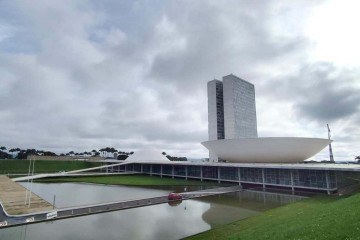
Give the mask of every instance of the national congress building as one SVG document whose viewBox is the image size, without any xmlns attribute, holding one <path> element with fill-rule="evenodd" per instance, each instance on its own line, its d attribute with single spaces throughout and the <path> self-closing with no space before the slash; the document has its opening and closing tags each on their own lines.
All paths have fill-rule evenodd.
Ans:
<svg viewBox="0 0 360 240">
<path fill-rule="evenodd" d="M 255 99 L 255 89 L 254 85 L 246 81 L 231 74 L 223 77 L 223 82 L 215 79 L 207 83 L 208 97 L 208 128 L 209 140 L 229 139 L 250 138 L 257 138 L 257 132 L 256 108 Z M 210 161 L 214 162 L 218 162 L 218 157 L 210 152 Z"/>
<path fill-rule="evenodd" d="M 232 162 L 246 162 L 257 163 L 255 162 L 285 163 L 300 162 L 316 154 L 328 145 L 331 141 L 330 139 L 291 137 L 276 137 L 258 138 L 257 127 L 257 121 L 255 97 L 255 85 L 231 74 L 223 77 L 222 81 L 216 80 L 209 81 L 207 85 L 208 99 L 208 127 L 209 141 L 201 143 L 209 150 L 209 162 L 225 161 Z"/>
</svg>

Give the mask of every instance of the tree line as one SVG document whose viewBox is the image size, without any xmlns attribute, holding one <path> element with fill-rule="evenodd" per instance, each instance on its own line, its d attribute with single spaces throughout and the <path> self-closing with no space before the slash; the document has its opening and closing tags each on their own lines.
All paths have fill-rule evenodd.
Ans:
<svg viewBox="0 0 360 240">
<path fill-rule="evenodd" d="M 118 159 L 120 160 L 124 160 L 131 154 L 133 154 L 133 152 L 129 152 L 121 151 L 108 147 L 99 149 L 101 150 L 96 150 L 80 152 L 70 151 L 66 153 L 57 154 L 53 152 L 49 151 L 40 150 L 32 149 L 28 149 L 12 148 L 8 150 L 5 146 L 1 146 L 0 149 L 0 159 L 27 159 L 28 155 L 45 156 L 94 156 L 98 156 L 100 155 L 100 151 L 104 151 L 113 153 L 117 152 L 118 154 Z M 11 154 L 14 153 L 16 154 Z"/>
</svg>

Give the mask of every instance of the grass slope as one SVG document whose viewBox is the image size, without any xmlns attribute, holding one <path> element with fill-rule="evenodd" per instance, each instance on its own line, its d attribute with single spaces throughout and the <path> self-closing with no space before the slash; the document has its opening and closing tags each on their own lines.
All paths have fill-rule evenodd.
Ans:
<svg viewBox="0 0 360 240">
<path fill-rule="evenodd" d="M 90 162 L 76 161 L 55 161 L 36 160 L 34 172 L 38 173 L 53 172 L 63 171 L 67 171 L 85 168 L 96 167 L 102 165 L 99 163 Z M 15 173 L 27 173 L 29 168 L 29 160 L 0 160 L 0 174 Z"/>
<path fill-rule="evenodd" d="M 320 240 L 324 239 L 360 239 L 360 193 L 349 197 L 317 197 L 308 199 L 264 212 L 263 214 L 245 220 L 239 221 L 192 236 L 186 239 L 196 240 L 203 239 L 209 240 L 214 239 L 239 239 L 243 240 L 266 239 L 272 240 L 287 239 L 294 239 L 298 240 L 309 239 L 316 239 Z"/>
<path fill-rule="evenodd" d="M 38 182 L 49 182 L 53 183 L 64 182 L 82 182 L 102 184 L 120 185 L 143 186 L 164 186 L 168 185 L 175 186 L 195 186 L 202 185 L 200 186 L 209 185 L 214 186 L 218 183 L 202 181 L 204 182 L 194 180 L 176 179 L 166 177 L 162 178 L 157 176 L 139 175 L 119 175 L 117 176 L 104 176 L 82 177 L 74 177 L 52 178 L 38 180 Z"/>
</svg>

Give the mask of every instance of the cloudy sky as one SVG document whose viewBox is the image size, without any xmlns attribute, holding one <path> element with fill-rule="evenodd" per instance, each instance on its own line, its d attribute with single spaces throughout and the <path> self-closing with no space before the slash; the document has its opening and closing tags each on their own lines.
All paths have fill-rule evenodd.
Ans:
<svg viewBox="0 0 360 240">
<path fill-rule="evenodd" d="M 353 160 L 355 155 L 360 155 L 360 90 L 360 33 L 358 24 L 360 20 L 358 1 L 241 1 L 237 0 L 211 1 L 167 1 L 65 0 L 59 1 L 21 0 L 0 0 L 0 146 L 45 149 L 60 153 L 72 150 L 81 151 L 108 146 L 124 150 L 135 150 L 145 148 L 155 148 L 173 155 L 193 157 L 207 157 L 207 150 L 199 143 L 207 139 L 207 107 L 206 82 L 232 73 L 255 84 L 259 137 L 274 136 L 327 137 L 326 123 L 330 124 L 334 141 L 333 147 L 336 160 Z M 329 158 L 326 149 L 316 159 Z"/>
</svg>

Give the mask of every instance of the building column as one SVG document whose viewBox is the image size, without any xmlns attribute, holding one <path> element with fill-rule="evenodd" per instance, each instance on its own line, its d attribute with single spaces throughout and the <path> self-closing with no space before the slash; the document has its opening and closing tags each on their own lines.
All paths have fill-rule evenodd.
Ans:
<svg viewBox="0 0 360 240">
<path fill-rule="evenodd" d="M 141 164 L 141 173 L 143 173 L 143 164 Z"/>
<path fill-rule="evenodd" d="M 265 190 L 265 175 L 264 168 L 262 168 L 262 182 L 263 190 Z"/>
<path fill-rule="evenodd" d="M 329 171 L 325 171 L 326 176 L 326 180 L 327 194 L 330 195 L 331 194 L 330 189 L 330 178 Z"/>
<path fill-rule="evenodd" d="M 240 167 L 238 167 L 237 170 L 238 178 L 238 182 L 240 186 L 241 184 L 241 178 Z"/>
<path fill-rule="evenodd" d="M 291 187 L 293 194 L 294 192 L 294 181 L 293 176 L 293 172 L 290 168 L 289 172 L 290 171 L 291 183 Z"/>
<path fill-rule="evenodd" d="M 174 178 L 174 165 L 172 165 L 172 178 Z"/>
<path fill-rule="evenodd" d="M 203 180 L 203 170 L 201 165 L 200 167 L 200 178 L 202 182 Z"/>
<path fill-rule="evenodd" d="M 188 177 L 188 167 L 186 164 L 185 169 L 185 178 L 187 181 Z"/>
<path fill-rule="evenodd" d="M 163 165 L 161 165 L 160 168 L 160 173 L 161 179 L 163 176 L 162 177 L 163 172 Z"/>
<path fill-rule="evenodd" d="M 217 173 L 218 177 L 217 175 L 218 179 L 218 183 L 222 182 L 220 180 L 220 167 L 218 165 L 217 169 L 218 167 L 218 175 Z"/>
<path fill-rule="evenodd" d="M 152 176 L 152 164 L 150 164 L 150 176 Z"/>
</svg>

